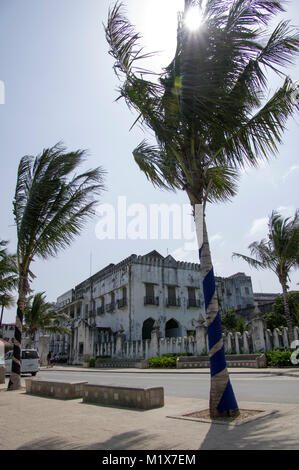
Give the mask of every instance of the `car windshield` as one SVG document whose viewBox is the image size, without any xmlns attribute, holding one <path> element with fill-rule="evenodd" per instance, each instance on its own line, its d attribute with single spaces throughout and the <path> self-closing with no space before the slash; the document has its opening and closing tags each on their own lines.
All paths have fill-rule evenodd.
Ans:
<svg viewBox="0 0 299 470">
<path fill-rule="evenodd" d="M 38 358 L 38 355 L 36 350 L 23 350 L 22 353 L 22 359 L 34 359 Z"/>
</svg>

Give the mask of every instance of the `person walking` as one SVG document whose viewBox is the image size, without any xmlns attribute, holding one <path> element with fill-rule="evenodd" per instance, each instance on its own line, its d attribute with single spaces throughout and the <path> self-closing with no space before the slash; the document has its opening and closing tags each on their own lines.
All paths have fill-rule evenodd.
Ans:
<svg viewBox="0 0 299 470">
<path fill-rule="evenodd" d="M 52 368 L 54 365 L 54 353 L 55 352 L 51 351 L 50 364 Z"/>
<path fill-rule="evenodd" d="M 47 367 L 50 367 L 51 365 L 51 352 L 50 350 L 47 356 Z"/>
</svg>

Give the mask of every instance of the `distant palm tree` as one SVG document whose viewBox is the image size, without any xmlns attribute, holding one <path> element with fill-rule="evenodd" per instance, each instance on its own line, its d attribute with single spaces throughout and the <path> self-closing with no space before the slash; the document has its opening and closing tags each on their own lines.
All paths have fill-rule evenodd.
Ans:
<svg viewBox="0 0 299 470">
<path fill-rule="evenodd" d="M 39 331 L 50 333 L 71 334 L 71 330 L 62 325 L 70 318 L 66 315 L 57 313 L 54 308 L 53 304 L 46 301 L 46 297 L 44 292 L 40 292 L 26 299 L 24 309 L 24 324 L 23 331 L 29 336 L 31 343 L 31 347 L 33 347 L 35 336 L 35 334 Z"/>
<path fill-rule="evenodd" d="M 78 174 L 74 173 L 85 157 L 85 151 L 81 150 L 68 152 L 60 143 L 53 147 L 46 149 L 38 156 L 24 156 L 19 163 L 14 202 L 14 213 L 17 229 L 17 262 L 19 275 L 17 311 L 12 367 L 8 390 L 20 389 L 20 353 L 25 299 L 30 290 L 29 282 L 34 276 L 30 269 L 32 261 L 37 258 L 47 259 L 57 255 L 58 251 L 69 246 L 75 237 L 80 234 L 85 222 L 94 212 L 94 207 L 97 202 L 94 198 L 94 194 L 100 194 L 104 188 L 103 180 L 104 172 L 100 167 Z"/>
<path fill-rule="evenodd" d="M 14 303 L 14 299 L 12 293 L 17 286 L 18 280 L 17 271 L 16 256 L 8 253 L 6 247 L 9 242 L 2 240 L 0 242 L 0 303 L 1 307 L 0 326 L 2 324 L 4 308 L 10 308 Z"/>
<path fill-rule="evenodd" d="M 290 311 L 288 295 L 288 286 L 287 284 L 290 279 L 290 271 L 299 267 L 299 210 L 297 210 L 293 218 L 285 218 L 277 212 L 273 211 L 269 219 L 268 225 L 269 229 L 268 240 L 263 239 L 259 242 L 256 241 L 249 245 L 251 257 L 237 253 L 233 253 L 233 257 L 237 257 L 246 261 L 252 267 L 257 269 L 270 270 L 275 273 L 282 287 L 286 320 L 289 332 L 290 340 L 294 341 L 294 327 Z"/>
<path fill-rule="evenodd" d="M 292 82 L 287 77 L 281 87 L 268 99 L 267 79 L 263 68 L 273 70 L 283 76 L 280 67 L 292 62 L 292 56 L 298 52 L 298 37 L 287 22 L 281 22 L 270 35 L 267 26 L 275 14 L 283 10 L 281 1 L 242 0 L 234 1 L 207 0 L 202 16 L 203 20 L 200 28 L 191 32 L 186 25 L 186 19 L 192 6 L 197 14 L 204 3 L 200 0 L 185 0 L 185 10 L 179 17 L 176 52 L 173 61 L 159 75 L 140 67 L 143 61 L 153 54 L 145 54 L 139 44 L 140 37 L 122 11 L 122 4 L 118 3 L 110 10 L 105 31 L 111 54 L 115 60 L 114 70 L 122 82 L 119 97 L 124 98 L 128 106 L 137 112 L 137 121 L 157 138 L 155 145 L 144 140 L 133 152 L 135 160 L 148 179 L 158 188 L 185 191 L 194 210 L 195 222 L 197 231 L 208 327 L 211 369 L 210 413 L 212 417 L 238 409 L 227 371 L 221 328 L 220 314 L 205 219 L 206 204 L 226 200 L 236 193 L 237 168 L 247 165 L 258 165 L 260 159 L 266 158 L 277 151 L 287 119 L 297 109 L 292 103 Z"/>
</svg>

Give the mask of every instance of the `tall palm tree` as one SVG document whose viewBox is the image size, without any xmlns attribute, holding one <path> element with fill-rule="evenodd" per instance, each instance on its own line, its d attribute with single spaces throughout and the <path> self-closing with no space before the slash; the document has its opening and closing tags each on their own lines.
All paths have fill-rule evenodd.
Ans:
<svg viewBox="0 0 299 470">
<path fill-rule="evenodd" d="M 237 253 L 233 253 L 233 257 L 237 257 L 244 260 L 252 267 L 259 269 L 271 270 L 277 276 L 282 288 L 286 321 L 288 328 L 290 340 L 294 342 L 294 327 L 290 311 L 288 295 L 288 282 L 290 279 L 290 271 L 299 267 L 299 210 L 297 210 L 293 218 L 285 218 L 277 212 L 273 211 L 269 219 L 268 225 L 269 229 L 268 240 L 264 239 L 259 242 L 256 241 L 249 245 L 251 257 Z"/>
<path fill-rule="evenodd" d="M 45 149 L 37 157 L 25 156 L 21 159 L 18 169 L 17 179 L 14 202 L 14 213 L 17 229 L 17 262 L 19 275 L 17 309 L 12 369 L 8 386 L 8 390 L 20 389 L 20 351 L 25 299 L 30 290 L 29 282 L 34 276 L 30 269 L 32 261 L 38 258 L 47 259 L 56 255 L 60 249 L 64 249 L 70 245 L 75 236 L 80 234 L 85 222 L 94 212 L 94 206 L 97 202 L 94 198 L 94 194 L 100 194 L 104 188 L 103 181 L 104 171 L 99 167 L 79 174 L 75 173 L 79 165 L 83 162 L 86 152 L 82 150 L 68 152 L 60 143 L 51 148 Z"/>
<path fill-rule="evenodd" d="M 28 297 L 25 302 L 24 311 L 24 331 L 29 337 L 32 344 L 34 343 L 35 335 L 38 331 L 63 334 L 71 334 L 71 330 L 62 325 L 69 319 L 66 315 L 57 313 L 54 308 L 53 304 L 46 301 L 46 297 L 44 292 L 40 292 L 32 296 Z"/>
<path fill-rule="evenodd" d="M 198 237 L 208 328 L 211 370 L 210 415 L 214 416 L 236 410 L 237 405 L 227 372 L 222 337 L 220 315 L 205 220 L 206 204 L 225 200 L 235 194 L 237 169 L 246 165 L 258 165 L 260 159 L 267 158 L 277 151 L 277 144 L 281 142 L 285 123 L 298 106 L 292 105 L 292 81 L 286 77 L 280 88 L 268 99 L 267 78 L 264 70 L 268 69 L 283 75 L 281 68 L 291 62 L 294 54 L 298 52 L 299 40 L 288 22 L 281 22 L 270 35 L 267 26 L 275 14 L 283 10 L 282 1 L 238 0 L 207 0 L 204 11 L 202 0 L 185 0 L 185 11 L 179 15 L 176 52 L 172 62 L 158 75 L 141 67 L 143 61 L 152 55 L 144 53 L 139 44 L 140 36 L 126 18 L 121 3 L 117 3 L 110 11 L 105 29 L 111 55 L 115 60 L 114 69 L 121 82 L 118 98 L 124 98 L 128 106 L 137 111 L 137 122 L 156 136 L 156 143 L 142 141 L 133 152 L 135 160 L 148 179 L 158 188 L 186 191 L 193 209 Z M 192 7 L 201 12 L 203 20 L 201 27 L 193 31 L 188 30 L 185 20 Z"/>
<path fill-rule="evenodd" d="M 17 271 L 16 256 L 8 253 L 6 247 L 9 242 L 2 240 L 0 242 L 0 303 L 1 307 L 0 326 L 2 325 L 3 316 L 4 308 L 7 308 L 13 305 L 14 299 L 12 293 L 17 286 Z"/>
</svg>

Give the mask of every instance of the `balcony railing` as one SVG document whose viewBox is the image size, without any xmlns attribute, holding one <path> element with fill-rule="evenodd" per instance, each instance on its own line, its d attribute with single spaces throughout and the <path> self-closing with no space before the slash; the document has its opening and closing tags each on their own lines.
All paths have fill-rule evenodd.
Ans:
<svg viewBox="0 0 299 470">
<path fill-rule="evenodd" d="M 105 309 L 104 306 L 99 306 L 101 307 L 97 307 L 97 315 L 103 315 L 105 313 Z"/>
<path fill-rule="evenodd" d="M 118 299 L 117 302 L 118 308 L 123 308 L 127 306 L 127 298 L 120 298 L 122 299 Z"/>
<path fill-rule="evenodd" d="M 158 306 L 159 304 L 159 297 L 151 296 L 145 296 L 144 299 L 144 305 L 153 305 Z"/>
<path fill-rule="evenodd" d="M 110 313 L 114 311 L 116 306 L 115 303 L 116 302 L 112 302 L 109 304 L 107 304 L 106 308 L 106 312 Z"/>
<path fill-rule="evenodd" d="M 201 306 L 200 301 L 199 299 L 188 299 L 188 303 L 187 308 L 199 308 Z"/>
<path fill-rule="evenodd" d="M 180 307 L 181 304 L 180 299 L 181 298 L 171 298 L 171 297 L 166 300 L 166 306 L 169 307 Z"/>
</svg>

